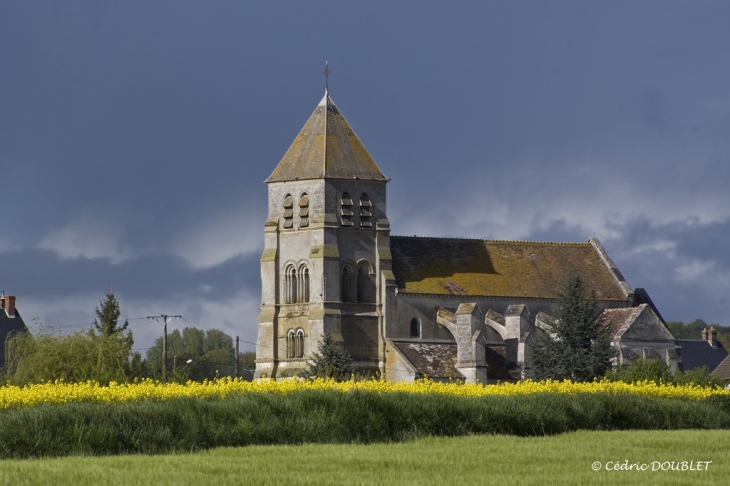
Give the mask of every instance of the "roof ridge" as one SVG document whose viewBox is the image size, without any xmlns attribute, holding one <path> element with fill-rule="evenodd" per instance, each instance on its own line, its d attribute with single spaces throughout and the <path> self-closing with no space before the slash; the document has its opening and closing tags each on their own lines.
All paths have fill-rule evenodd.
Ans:
<svg viewBox="0 0 730 486">
<path fill-rule="evenodd" d="M 513 240 L 491 239 L 476 238 L 456 237 L 443 237 L 410 235 L 392 235 L 391 238 L 428 239 L 457 240 L 480 241 L 498 243 L 523 244 L 548 244 L 555 245 L 578 246 L 590 246 L 590 242 L 569 242 L 549 241 L 527 240 Z"/>
<path fill-rule="evenodd" d="M 328 119 L 327 113 L 331 99 L 330 99 L 328 87 L 326 87 L 324 98 L 324 108 L 325 112 L 324 117 L 324 124 L 323 137 L 325 141 L 323 150 L 322 167 L 322 174 L 325 175 L 327 170 L 327 145 L 326 141 L 327 137 Z"/>
</svg>

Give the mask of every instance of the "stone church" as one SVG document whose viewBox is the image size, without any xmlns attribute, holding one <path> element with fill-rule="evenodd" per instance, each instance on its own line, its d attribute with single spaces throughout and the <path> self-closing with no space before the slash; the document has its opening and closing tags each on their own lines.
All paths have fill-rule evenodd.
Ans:
<svg viewBox="0 0 730 486">
<path fill-rule="evenodd" d="M 569 276 L 580 275 L 599 302 L 606 323 L 612 327 L 616 363 L 623 363 L 635 357 L 659 357 L 676 370 L 681 360 L 675 340 L 645 290 L 631 288 L 595 237 L 580 243 L 566 243 L 393 236 L 387 216 L 386 185 L 389 180 L 381 171 L 327 92 L 268 180 L 268 217 L 264 229 L 265 247 L 261 260 L 262 300 L 256 348 L 256 377 L 287 377 L 303 372 L 323 335 L 329 332 L 352 357 L 357 369 L 397 381 L 409 381 L 425 376 L 437 380 L 454 379 L 487 383 L 517 380 L 533 376 L 530 344 L 541 333 L 549 332 L 545 325 L 560 288 Z"/>
</svg>

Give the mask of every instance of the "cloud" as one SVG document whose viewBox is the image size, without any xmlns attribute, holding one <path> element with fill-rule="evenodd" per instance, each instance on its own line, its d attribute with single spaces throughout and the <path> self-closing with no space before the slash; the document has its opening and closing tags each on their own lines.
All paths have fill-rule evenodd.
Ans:
<svg viewBox="0 0 730 486">
<path fill-rule="evenodd" d="M 172 295 L 162 298 L 150 299 L 137 296 L 130 296 L 122 292 L 117 292 L 122 313 L 121 320 L 130 319 L 129 329 L 134 333 L 135 347 L 143 353 L 162 333 L 162 327 L 159 321 L 146 318 L 163 314 L 174 315 L 182 315 L 184 319 L 174 319 L 168 327 L 168 333 L 177 328 L 182 328 L 191 326 L 206 329 L 217 328 L 234 337 L 238 335 L 245 343 L 241 346 L 242 350 L 254 348 L 257 332 L 257 319 L 260 300 L 258 293 L 255 289 L 242 289 L 223 299 L 196 293 Z M 45 325 L 52 327 L 55 331 L 70 332 L 90 328 L 102 293 L 89 292 L 85 293 L 76 292 L 61 296 L 36 298 L 32 296 L 20 295 L 18 301 L 18 309 L 27 325 L 34 326 L 36 318 Z"/>
<path fill-rule="evenodd" d="M 114 263 L 120 263 L 136 256 L 131 248 L 123 243 L 124 230 L 118 222 L 109 217 L 105 217 L 88 210 L 84 210 L 63 227 L 51 229 L 36 246 L 36 248 L 52 250 L 65 258 L 107 258 Z"/>
<path fill-rule="evenodd" d="M 186 226 L 183 232 L 179 232 L 172 244 L 172 253 L 182 258 L 187 264 L 196 269 L 204 269 L 218 265 L 236 256 L 248 256 L 254 253 L 259 253 L 263 246 L 263 231 L 258 214 L 253 214 L 244 207 L 232 211 L 228 210 L 224 214 L 215 213 L 209 218 L 201 218 L 196 222 Z"/>
<path fill-rule="evenodd" d="M 706 276 L 714 267 L 714 262 L 708 261 L 695 260 L 690 263 L 682 265 L 676 268 L 675 267 L 676 280 L 682 282 L 696 282 L 702 277 Z"/>
</svg>

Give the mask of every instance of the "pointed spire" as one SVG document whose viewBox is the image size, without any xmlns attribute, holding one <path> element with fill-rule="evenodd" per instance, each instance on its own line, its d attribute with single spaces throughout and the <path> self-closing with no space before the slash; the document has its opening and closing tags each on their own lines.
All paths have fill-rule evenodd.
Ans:
<svg viewBox="0 0 730 486">
<path fill-rule="evenodd" d="M 388 181 L 350 126 L 329 95 L 327 84 L 325 94 L 291 146 L 266 182 L 276 182 L 312 179 L 355 179 L 377 181 Z M 326 65 L 325 74 L 328 70 Z"/>
</svg>

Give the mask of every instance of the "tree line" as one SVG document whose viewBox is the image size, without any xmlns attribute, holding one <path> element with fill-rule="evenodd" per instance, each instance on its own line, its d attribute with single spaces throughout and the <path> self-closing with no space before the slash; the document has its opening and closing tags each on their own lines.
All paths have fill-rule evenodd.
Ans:
<svg viewBox="0 0 730 486">
<path fill-rule="evenodd" d="M 9 335 L 5 343 L 6 359 L 1 378 L 6 382 L 19 385 L 56 380 L 71 382 L 97 381 L 101 384 L 130 382 L 142 378 L 160 379 L 162 374 L 163 337 L 159 337 L 144 357 L 133 349 L 134 339 L 128 321 L 120 322 L 121 310 L 114 291 L 109 290 L 96 308 L 96 316 L 89 329 L 68 333 L 56 333 L 52 328 L 41 325 L 33 332 L 20 332 Z M 564 284 L 548 324 L 551 332 L 536 338 L 533 350 L 536 379 L 587 381 L 603 378 L 630 382 L 644 380 L 711 385 L 723 385 L 722 381 L 713 378 L 703 369 L 671 375 L 666 364 L 660 360 L 636 360 L 627 366 L 611 369 L 610 329 L 601 323 L 596 300 L 587 295 L 582 279 L 576 275 Z M 210 380 L 235 375 L 235 351 L 232 337 L 218 329 L 201 330 L 192 326 L 168 334 L 167 367 L 167 380 L 178 382 Z M 350 379 L 355 373 L 350 356 L 335 343 L 328 334 L 318 344 L 318 352 L 312 356 L 305 377 L 322 377 L 340 380 Z M 667 323 L 676 338 L 695 338 L 707 324 L 698 319 L 687 324 L 671 321 Z M 238 354 L 238 377 L 252 380 L 255 367 L 255 353 L 250 351 Z M 730 334 L 730 328 L 717 327 L 719 340 Z"/>
<path fill-rule="evenodd" d="M 145 358 L 134 350 L 134 337 L 127 320 L 120 322 L 121 310 L 115 293 L 110 289 L 101 300 L 95 311 L 96 316 L 88 329 L 67 333 L 55 332 L 51 327 L 40 324 L 33 331 L 12 333 L 5 341 L 5 361 L 1 376 L 4 382 L 19 385 L 59 380 L 74 382 L 96 381 L 104 385 L 114 382 L 123 383 L 145 378 L 161 379 L 163 338 L 158 338 L 152 347 L 147 350 Z M 174 330 L 168 337 L 167 380 L 181 382 L 189 380 L 199 381 L 235 375 L 235 350 L 232 337 L 218 329 L 203 330 L 193 327 L 186 327 L 182 331 Z M 255 365 L 255 352 L 241 352 L 238 357 L 238 376 L 245 379 L 252 379 Z"/>
</svg>

